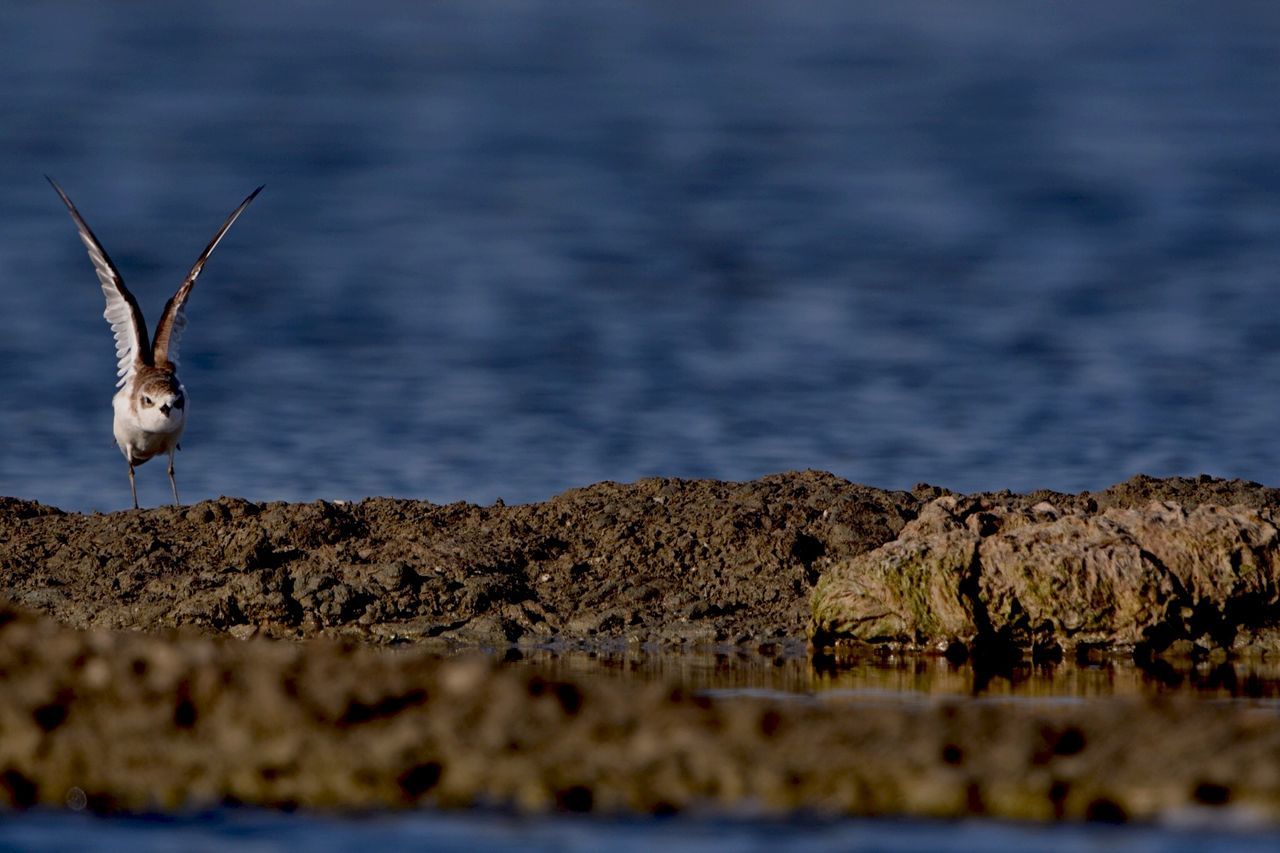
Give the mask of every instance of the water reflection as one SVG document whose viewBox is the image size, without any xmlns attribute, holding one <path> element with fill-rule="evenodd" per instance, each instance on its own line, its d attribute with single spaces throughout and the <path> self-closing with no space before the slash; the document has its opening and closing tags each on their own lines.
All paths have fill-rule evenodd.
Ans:
<svg viewBox="0 0 1280 853">
<path fill-rule="evenodd" d="M 956 664 L 939 655 L 871 653 L 817 661 L 804 654 L 802 646 L 781 644 L 753 650 L 727 648 L 688 652 L 634 646 L 610 648 L 536 648 L 507 652 L 505 666 L 536 668 L 551 677 L 595 680 L 664 681 L 692 691 L 724 696 L 760 694 L 837 699 L 908 701 L 937 696 L 972 696 L 984 698 L 1075 699 L 1169 695 L 1192 695 L 1209 699 L 1270 700 L 1280 699 L 1280 662 L 1265 660 L 1225 662 L 1163 662 L 1143 668 L 1121 657 L 1084 664 L 1073 662 L 1017 665 L 995 674 L 966 663 Z"/>
</svg>

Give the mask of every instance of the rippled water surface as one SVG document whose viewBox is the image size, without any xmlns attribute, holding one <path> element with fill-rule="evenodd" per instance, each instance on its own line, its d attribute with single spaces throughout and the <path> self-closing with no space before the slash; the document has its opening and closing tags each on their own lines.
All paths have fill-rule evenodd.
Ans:
<svg viewBox="0 0 1280 853">
<path fill-rule="evenodd" d="M 270 852 L 303 849 L 321 853 L 357 849 L 457 851 L 463 853 L 594 851 L 605 849 L 627 853 L 659 849 L 687 853 L 752 853 L 768 851 L 848 851 L 985 853 L 992 850 L 1103 851 L 1110 853 L 1258 850 L 1280 844 L 1280 835 L 1243 830 L 1210 833 L 1192 826 L 1150 827 L 1063 826 L 1050 829 L 987 820 L 954 823 L 857 820 L 830 822 L 815 820 L 787 822 L 678 819 L 652 821 L 569 818 L 530 820 L 500 815 L 406 815 L 348 819 L 306 817 L 233 811 L 179 818 L 103 821 L 90 818 L 33 814 L 0 824 L 0 844 L 28 851 L 67 850 L 65 826 L 75 825 L 96 850 L 141 853 L 173 850 Z"/>
<path fill-rule="evenodd" d="M 891 488 L 927 481 L 963 490 L 1102 487 L 1139 471 L 1277 479 L 1280 364 L 1280 13 L 1270 4 L 1075 3 L 1048 8 L 1011 2 L 795 3 L 454 2 L 232 3 L 6 4 L 0 14 L 0 491 L 78 509 L 127 507 L 125 465 L 110 441 L 111 346 L 96 282 L 67 216 L 40 174 L 58 177 L 101 238 L 153 319 L 220 220 L 258 182 L 268 187 L 219 248 L 192 298 L 182 363 L 193 415 L 178 466 L 185 499 L 231 494 L 258 499 L 357 498 L 372 494 L 508 502 L 540 499 L 577 484 L 658 475 L 742 478 L 808 466 Z M 144 503 L 168 499 L 161 465 L 140 470 Z"/>
</svg>

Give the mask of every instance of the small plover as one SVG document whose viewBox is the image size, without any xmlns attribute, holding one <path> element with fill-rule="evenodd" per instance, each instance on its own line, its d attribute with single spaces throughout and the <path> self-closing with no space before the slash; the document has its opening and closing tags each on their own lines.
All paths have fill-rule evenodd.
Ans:
<svg viewBox="0 0 1280 853">
<path fill-rule="evenodd" d="M 68 209 L 93 264 L 106 299 L 104 315 L 114 334 L 118 364 L 118 390 L 113 399 L 113 435 L 127 462 L 134 509 L 138 508 L 134 468 L 163 452 L 169 456 L 168 472 L 175 505 L 179 505 L 173 462 L 186 423 L 187 395 L 177 375 L 179 338 L 186 325 L 185 305 L 197 278 L 223 236 L 263 187 L 259 185 L 227 218 L 165 306 L 155 330 L 154 341 L 149 342 L 144 317 L 134 296 L 126 287 L 116 267 L 62 188 L 52 178 L 46 177 Z"/>
</svg>

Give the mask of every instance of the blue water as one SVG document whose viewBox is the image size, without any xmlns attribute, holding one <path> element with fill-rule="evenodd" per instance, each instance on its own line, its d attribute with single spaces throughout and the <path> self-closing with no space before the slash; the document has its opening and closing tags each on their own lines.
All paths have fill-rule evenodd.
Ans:
<svg viewBox="0 0 1280 853">
<path fill-rule="evenodd" d="M 55 851 L 71 849 L 69 827 L 74 828 L 78 840 L 103 853 L 157 853 L 174 850 L 199 853 L 227 850 L 267 853 L 304 849 L 318 853 L 354 850 L 425 850 L 453 853 L 585 853 L 603 850 L 632 853 L 662 850 L 672 853 L 765 853 L 769 851 L 864 851 L 868 853 L 981 853 L 1030 850 L 1069 853 L 1155 853 L 1203 853 L 1273 849 L 1280 845 L 1280 834 L 1241 829 L 1212 832 L 1191 824 L 1152 827 L 1069 825 L 1046 828 L 1023 824 L 988 821 L 954 822 L 808 819 L 791 821 L 690 819 L 626 820 L 567 817 L 533 819 L 491 814 L 460 815 L 416 814 L 348 819 L 232 811 L 177 818 L 111 820 L 37 813 L 0 819 L 0 849 L 19 851 Z"/>
<path fill-rule="evenodd" d="M 1280 307 L 1280 11 L 1273 4 L 933 2 L 480 2 L 232 3 L 7 3 L 0 14 L 0 491 L 79 510 L 127 507 L 125 467 L 111 440 L 112 347 L 91 267 L 43 173 L 59 178 L 113 256 L 152 320 L 225 214 L 258 182 L 268 186 L 214 255 L 191 301 L 182 362 L 193 415 L 177 465 L 184 498 L 312 499 L 394 495 L 444 500 L 539 500 L 575 485 L 656 475 L 744 478 L 809 466 L 890 488 L 927 481 L 961 489 L 1100 488 L 1141 471 L 1157 475 L 1208 473 L 1280 483 Z M 139 471 L 144 505 L 168 500 L 160 464 Z"/>
</svg>

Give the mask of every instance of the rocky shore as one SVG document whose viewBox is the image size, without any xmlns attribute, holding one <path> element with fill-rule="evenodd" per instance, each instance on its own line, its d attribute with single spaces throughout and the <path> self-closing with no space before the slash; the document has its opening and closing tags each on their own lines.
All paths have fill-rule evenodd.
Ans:
<svg viewBox="0 0 1280 853">
<path fill-rule="evenodd" d="M 947 652 L 957 661 L 1055 660 L 1105 651 L 1140 659 L 1270 657 L 1276 648 L 1279 491 L 1240 481 L 1138 478 L 1095 494 L 954 495 L 928 485 L 898 493 L 857 486 L 818 471 L 737 483 L 665 480 L 596 484 L 535 505 L 480 507 L 375 498 L 356 504 L 257 504 L 226 498 L 190 506 L 83 516 L 15 499 L 0 499 L 0 564 L 7 603 L 0 612 L 0 802 L 139 811 L 240 802 L 273 807 L 384 808 L 429 805 L 660 813 L 691 809 L 1120 820 L 1211 809 L 1280 821 L 1280 729 L 1272 709 L 1251 704 L 1130 696 L 1076 703 L 1006 702 L 928 696 L 871 704 L 818 696 L 713 698 L 659 680 L 591 680 L 501 665 L 499 655 L 441 654 L 462 649 L 631 642 L 672 649 L 711 644 L 754 650 L 811 641 L 819 658 L 845 647 Z"/>
</svg>

